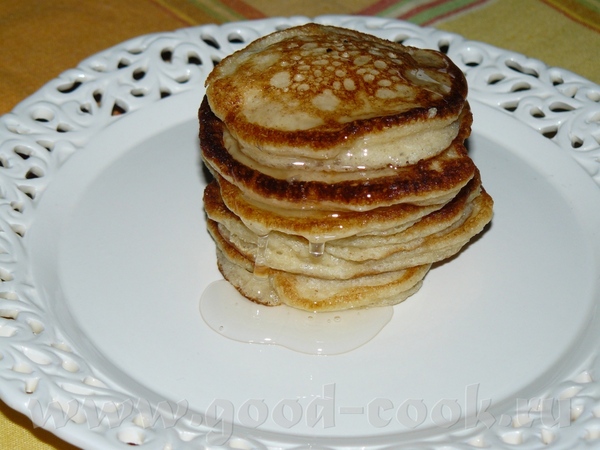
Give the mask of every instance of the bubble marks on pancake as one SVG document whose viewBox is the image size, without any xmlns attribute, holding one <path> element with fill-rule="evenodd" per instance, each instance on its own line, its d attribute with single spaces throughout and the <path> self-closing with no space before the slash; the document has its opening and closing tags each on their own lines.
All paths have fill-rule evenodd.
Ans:
<svg viewBox="0 0 600 450">
<path fill-rule="evenodd" d="M 351 30 L 314 24 L 309 24 L 277 32 L 253 42 L 246 48 L 227 57 L 211 72 L 206 82 L 210 106 L 217 116 L 226 123 L 235 137 L 244 146 L 268 153 L 305 156 L 321 153 L 331 160 L 330 150 L 347 146 L 367 135 L 378 140 L 378 146 L 393 145 L 397 138 L 431 129 L 442 129 L 459 116 L 467 96 L 467 84 L 461 71 L 443 54 L 430 50 L 413 48 Z M 425 146 L 421 155 L 412 155 L 410 164 L 448 146 L 441 141 L 437 146 Z"/>
</svg>

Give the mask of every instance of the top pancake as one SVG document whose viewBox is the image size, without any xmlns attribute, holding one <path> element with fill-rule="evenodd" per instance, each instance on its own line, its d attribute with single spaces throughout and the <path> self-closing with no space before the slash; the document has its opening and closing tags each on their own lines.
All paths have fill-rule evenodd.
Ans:
<svg viewBox="0 0 600 450">
<path fill-rule="evenodd" d="M 467 84 L 462 72 L 444 55 L 438 52 L 410 47 L 351 30 L 311 23 L 277 32 L 257 40 L 221 61 L 207 78 L 207 97 L 212 111 L 223 122 L 244 151 L 255 160 L 269 162 L 276 167 L 300 167 L 307 164 L 312 169 L 321 162 L 328 171 L 374 169 L 391 165 L 404 166 L 435 155 L 448 147 L 458 132 L 457 121 L 464 106 L 467 93 Z"/>
</svg>

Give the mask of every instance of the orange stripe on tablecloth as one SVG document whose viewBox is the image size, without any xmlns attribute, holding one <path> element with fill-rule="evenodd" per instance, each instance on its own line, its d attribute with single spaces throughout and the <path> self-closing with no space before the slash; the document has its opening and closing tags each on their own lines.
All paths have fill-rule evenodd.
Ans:
<svg viewBox="0 0 600 450">
<path fill-rule="evenodd" d="M 250 5 L 242 0 L 221 0 L 221 3 L 247 18 L 248 19 L 259 19 L 267 17 L 264 13 Z"/>
<path fill-rule="evenodd" d="M 453 0 L 435 0 L 419 6 L 418 6 L 399 16 L 399 18 L 407 20 L 416 15 L 424 11 L 433 7 L 439 6 L 445 3 L 451 2 Z"/>
<path fill-rule="evenodd" d="M 397 0 L 379 0 L 379 1 L 368 7 L 358 12 L 357 14 L 362 15 L 373 15 L 379 12 L 396 3 L 397 3 Z"/>
<path fill-rule="evenodd" d="M 430 19 L 421 25 L 430 25 L 436 22 L 461 13 L 465 11 L 481 5 L 489 1 L 490 0 L 479 0 L 472 3 L 464 5 L 464 6 L 451 11 L 445 13 Z"/>
<path fill-rule="evenodd" d="M 180 21 L 187 26 L 195 24 L 195 21 L 190 17 L 183 13 L 177 9 L 171 7 L 162 1 L 160 0 L 151 0 L 161 9 L 165 11 L 170 15 L 176 18 Z"/>
<path fill-rule="evenodd" d="M 600 13 L 576 0 L 542 0 L 542 2 L 556 10 L 569 19 L 595 31 L 600 32 Z"/>
</svg>

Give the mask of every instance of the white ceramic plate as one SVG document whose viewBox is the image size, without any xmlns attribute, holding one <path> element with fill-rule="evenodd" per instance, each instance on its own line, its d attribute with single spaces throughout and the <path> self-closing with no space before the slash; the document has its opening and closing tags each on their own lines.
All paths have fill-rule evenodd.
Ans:
<svg viewBox="0 0 600 450">
<path fill-rule="evenodd" d="M 496 201 L 492 226 L 455 259 L 432 270 L 419 294 L 396 306 L 392 320 L 371 342 L 351 352 L 332 356 L 311 356 L 275 346 L 245 344 L 222 338 L 203 322 L 197 306 L 207 284 L 219 279 L 212 243 L 205 230 L 201 198 L 204 178 L 199 160 L 196 112 L 203 94 L 203 82 L 214 62 L 275 29 L 309 21 L 301 17 L 198 27 L 137 38 L 89 58 L 48 85 L 0 119 L 0 395 L 5 402 L 71 443 L 87 448 L 118 448 L 133 445 L 151 449 L 200 448 L 221 449 L 396 448 L 572 448 L 596 445 L 600 437 L 599 325 L 600 251 L 600 124 L 600 87 L 562 69 L 445 32 L 386 19 L 331 16 L 316 21 L 354 28 L 407 44 L 445 50 L 467 73 L 476 124 L 468 147 L 482 174 L 484 184 Z"/>
</svg>

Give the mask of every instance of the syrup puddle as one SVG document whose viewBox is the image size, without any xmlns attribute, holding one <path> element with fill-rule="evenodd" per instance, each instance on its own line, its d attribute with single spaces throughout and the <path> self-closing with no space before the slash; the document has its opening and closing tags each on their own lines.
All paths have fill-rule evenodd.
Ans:
<svg viewBox="0 0 600 450">
<path fill-rule="evenodd" d="M 272 307 L 257 304 L 246 299 L 226 280 L 220 280 L 210 284 L 204 291 L 200 300 L 200 311 L 203 319 L 209 327 L 221 335 L 233 340 L 245 343 L 275 345 L 279 345 L 298 352 L 317 355 L 333 355 L 348 352 L 365 344 L 375 337 L 392 318 L 393 310 L 391 306 L 366 309 L 313 313 L 292 308 L 284 305 Z"/>
</svg>

